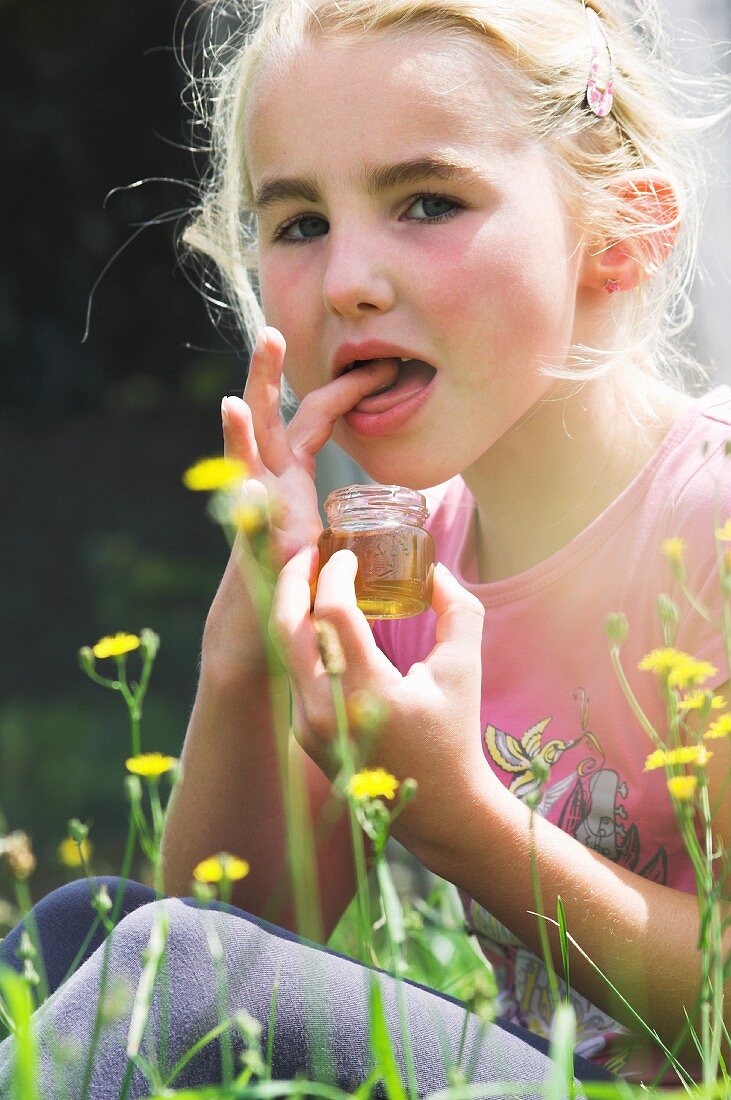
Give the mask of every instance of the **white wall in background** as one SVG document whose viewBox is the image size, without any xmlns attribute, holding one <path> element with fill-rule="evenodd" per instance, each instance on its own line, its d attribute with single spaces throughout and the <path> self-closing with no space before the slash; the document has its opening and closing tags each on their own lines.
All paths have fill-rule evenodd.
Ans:
<svg viewBox="0 0 731 1100">
<path fill-rule="evenodd" d="M 697 312 L 692 332 L 699 360 L 709 367 L 713 382 L 731 383 L 731 120 L 718 133 L 717 144 L 712 148 L 716 181 L 709 187 L 699 259 L 699 273 L 692 293 Z M 727 0 L 662 0 L 674 41 L 678 65 L 691 74 L 704 75 L 711 63 L 716 70 L 725 66 L 726 73 L 731 72 L 731 3 Z M 693 43 L 683 42 L 689 37 Z"/>
</svg>

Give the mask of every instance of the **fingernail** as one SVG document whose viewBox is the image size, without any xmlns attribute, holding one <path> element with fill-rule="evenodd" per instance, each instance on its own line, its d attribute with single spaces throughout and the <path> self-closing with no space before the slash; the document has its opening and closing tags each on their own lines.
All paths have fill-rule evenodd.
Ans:
<svg viewBox="0 0 731 1100">
<path fill-rule="evenodd" d="M 224 428 L 229 426 L 229 414 L 227 406 L 227 398 L 224 396 L 221 403 L 221 415 Z"/>
<path fill-rule="evenodd" d="M 265 347 L 265 340 L 262 328 L 257 335 L 254 350 L 255 354 L 264 352 Z"/>
</svg>

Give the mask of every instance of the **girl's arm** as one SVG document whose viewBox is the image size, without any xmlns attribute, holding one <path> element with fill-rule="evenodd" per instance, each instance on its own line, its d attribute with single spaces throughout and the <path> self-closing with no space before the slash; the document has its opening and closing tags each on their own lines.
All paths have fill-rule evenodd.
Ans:
<svg viewBox="0 0 731 1100">
<path fill-rule="evenodd" d="M 545 914 L 555 919 L 559 894 L 565 907 L 568 932 L 667 1045 L 674 1043 L 686 1023 L 684 1007 L 691 1016 L 701 987 L 700 924 L 697 896 L 662 886 L 610 861 L 536 814 L 533 823 L 536 857 Z M 487 767 L 459 802 L 459 812 L 451 827 L 453 842 L 416 853 L 434 872 L 453 881 L 504 924 L 538 956 L 542 954 L 531 867 L 530 810 L 497 781 Z M 707 767 L 715 835 L 729 849 L 731 814 L 728 780 L 731 763 L 731 745 L 728 738 L 713 742 L 714 757 Z M 637 1021 L 585 959 L 572 948 L 570 981 L 573 988 L 636 1033 Z M 547 924 L 556 973 L 561 973 L 561 956 L 557 928 Z M 456 816 L 453 799 L 439 811 Z M 693 1058 L 696 1049 L 687 1041 L 683 1054 Z M 716 690 L 729 698 L 728 684 Z M 724 956 L 731 945 L 726 935 Z"/>
<path fill-rule="evenodd" d="M 225 850 L 250 862 L 250 875 L 233 885 L 231 901 L 236 906 L 296 932 L 296 922 L 287 869 L 285 823 L 279 764 L 274 737 L 268 676 L 262 652 L 235 662 L 210 643 L 211 621 L 217 606 L 214 602 L 204 642 L 200 679 L 181 758 L 181 775 L 173 795 L 162 840 L 162 867 L 165 892 L 174 896 L 190 896 L 194 866 L 204 858 Z M 317 853 L 323 938 L 327 938 L 356 891 L 347 815 L 343 815 L 327 829 Z M 330 784 L 289 734 L 291 761 L 301 766 L 316 827 L 331 797 Z M 235 576 L 233 558 L 216 599 L 229 605 L 233 597 L 243 606 L 240 578 Z M 278 706 L 288 711 L 288 684 L 281 679 L 272 684 Z M 228 624 L 241 638 L 246 631 L 243 617 Z"/>
</svg>

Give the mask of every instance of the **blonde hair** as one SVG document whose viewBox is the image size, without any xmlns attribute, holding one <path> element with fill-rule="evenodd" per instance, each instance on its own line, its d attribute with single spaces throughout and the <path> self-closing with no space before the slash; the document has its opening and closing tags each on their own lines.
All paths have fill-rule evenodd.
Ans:
<svg viewBox="0 0 731 1100">
<path fill-rule="evenodd" d="M 258 295 L 256 219 L 243 135 L 246 108 L 260 72 L 283 63 L 307 41 L 332 35 L 356 38 L 417 29 L 437 32 L 440 41 L 483 43 L 500 63 L 514 96 L 516 126 L 542 143 L 570 196 L 571 208 L 589 242 L 621 241 L 654 272 L 637 289 L 613 296 L 605 347 L 572 346 L 565 365 L 542 367 L 548 376 L 583 381 L 610 375 L 618 363 L 630 361 L 649 375 L 683 390 L 690 372 L 706 381 L 706 373 L 680 338 L 694 319 L 690 293 L 695 274 L 708 167 L 699 135 L 728 116 L 729 78 L 716 74 L 713 81 L 695 80 L 673 68 L 656 0 L 589 2 L 601 19 L 617 72 L 612 114 L 600 120 L 584 103 L 592 49 L 583 0 L 250 0 L 209 0 L 201 75 L 190 80 L 197 123 L 205 129 L 208 164 L 196 210 L 181 239 L 188 249 L 214 263 L 229 305 L 250 345 L 265 322 Z M 679 204 L 676 222 L 659 225 L 644 205 L 611 185 L 621 177 L 650 171 L 671 181 Z M 658 237 L 677 224 L 677 236 L 669 257 L 662 257 Z M 296 407 L 296 399 L 284 382 L 283 411 Z M 716 111 L 708 97 L 727 103 Z"/>
</svg>

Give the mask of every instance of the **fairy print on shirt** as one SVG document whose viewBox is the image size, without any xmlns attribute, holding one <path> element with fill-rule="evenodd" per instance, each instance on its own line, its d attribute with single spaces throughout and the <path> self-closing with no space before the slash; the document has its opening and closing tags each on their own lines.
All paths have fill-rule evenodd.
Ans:
<svg viewBox="0 0 731 1100">
<path fill-rule="evenodd" d="M 580 732 L 573 740 L 551 735 L 551 717 L 543 718 L 519 735 L 488 724 L 484 733 L 484 745 L 493 764 L 509 777 L 508 789 L 522 800 L 536 798 L 535 811 L 551 820 L 585 846 L 626 868 L 664 885 L 667 880 L 667 854 L 662 846 L 640 865 L 640 835 L 636 823 L 629 822 L 625 805 L 629 792 L 628 781 L 608 765 L 602 745 L 588 725 L 588 701 L 582 688 L 573 693 L 580 707 Z M 549 1036 L 552 1015 L 547 974 L 543 962 L 489 912 L 460 890 L 469 931 L 474 933 L 495 970 L 500 993 L 497 1010 L 500 1015 L 536 1033 Z M 618 1072 L 633 1047 L 625 1028 L 574 990 L 569 995 L 577 1017 L 577 1052 L 586 1057 L 611 1058 L 613 1067 Z M 552 769 L 561 761 L 560 777 L 552 781 Z M 539 775 L 549 774 L 542 786 Z M 561 994 L 566 990 L 558 978 Z M 534 767 L 539 760 L 545 767 Z"/>
<path fill-rule="evenodd" d="M 550 771 L 535 810 L 545 818 L 553 811 L 552 818 L 559 827 L 586 846 L 613 861 L 661 884 L 667 882 L 667 854 L 660 846 L 645 864 L 640 867 L 640 837 L 636 823 L 627 824 L 627 814 L 624 804 L 629 792 L 628 785 L 616 770 L 606 766 L 606 756 L 597 737 L 588 727 L 588 701 L 582 688 L 573 694 L 581 700 L 581 732 L 575 739 L 568 741 L 546 735 L 551 717 L 539 721 L 518 737 L 491 725 L 485 728 L 484 739 L 491 760 L 503 771 L 513 775 L 508 789 L 523 801 L 540 789 L 540 781 L 534 773 L 534 764 L 540 760 Z M 571 771 L 555 782 L 551 782 L 550 769 L 563 758 L 563 772 L 567 763 L 575 764 Z M 553 809 L 561 804 L 560 811 Z"/>
</svg>

